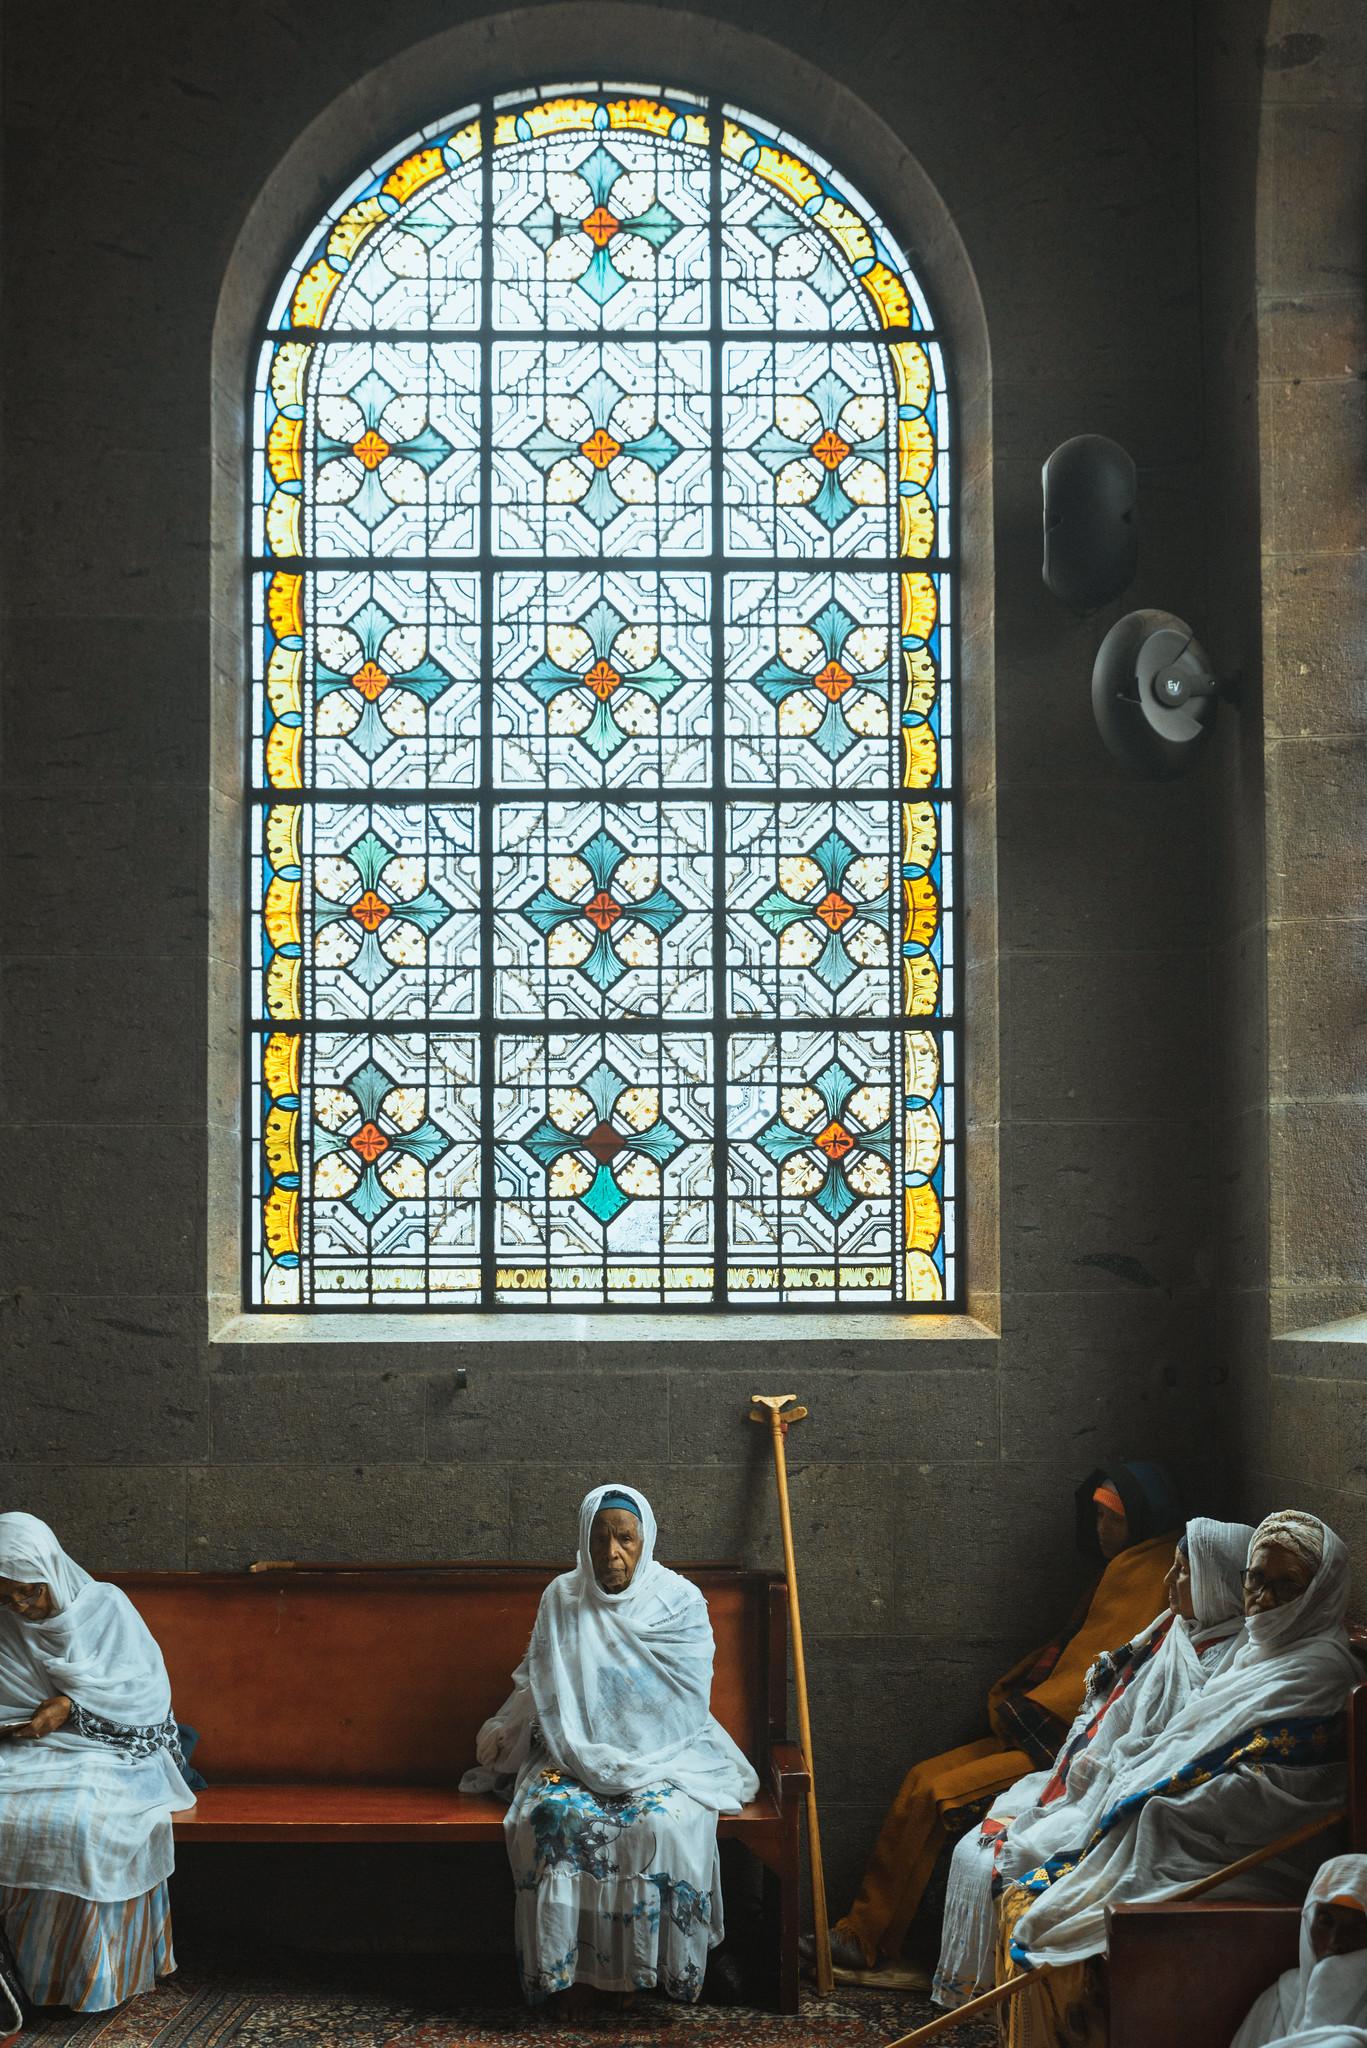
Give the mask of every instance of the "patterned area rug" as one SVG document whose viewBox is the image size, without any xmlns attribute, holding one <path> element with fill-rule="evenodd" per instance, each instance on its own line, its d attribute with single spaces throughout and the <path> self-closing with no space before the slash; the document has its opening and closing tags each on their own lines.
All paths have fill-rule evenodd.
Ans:
<svg viewBox="0 0 1367 2048">
<path fill-rule="evenodd" d="M 647 1996 L 631 2014 L 603 2013 L 571 2027 L 554 2028 L 529 2012 L 509 1986 L 494 1985 L 484 1994 L 468 1990 L 469 1964 L 453 1959 L 438 1971 L 429 1960 L 392 1959 L 382 1971 L 367 1957 L 345 1967 L 302 1960 L 258 1970 L 245 1961 L 197 1970 L 182 1968 L 172 1980 L 116 2013 L 86 2017 L 44 2015 L 20 2039 L 48 2048 L 203 2048 L 283 2048 L 283 2044 L 314 2044 L 314 2048 L 610 2048 L 823 2048 L 881 2048 L 934 2015 L 924 1995 L 850 1988 L 823 2002 L 805 1990 L 802 2012 L 790 2018 L 738 2007 L 678 2007 Z M 950 2037 L 956 2048 L 990 2048 L 996 2033 L 990 2021 L 967 2024 Z"/>
</svg>

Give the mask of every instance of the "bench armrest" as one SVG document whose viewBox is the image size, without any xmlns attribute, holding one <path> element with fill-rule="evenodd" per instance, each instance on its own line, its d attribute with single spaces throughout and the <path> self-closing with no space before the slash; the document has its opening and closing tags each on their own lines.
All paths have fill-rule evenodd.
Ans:
<svg viewBox="0 0 1367 2048">
<path fill-rule="evenodd" d="M 776 1803 L 782 1809 L 787 1802 L 799 1803 L 805 1798 L 808 1782 L 808 1772 L 800 1749 L 796 1744 L 781 1742 L 772 1745 L 770 1753 L 770 1777 Z"/>
</svg>

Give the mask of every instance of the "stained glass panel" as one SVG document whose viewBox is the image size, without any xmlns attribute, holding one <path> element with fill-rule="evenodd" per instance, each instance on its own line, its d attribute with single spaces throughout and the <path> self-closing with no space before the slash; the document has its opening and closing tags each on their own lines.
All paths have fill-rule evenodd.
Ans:
<svg viewBox="0 0 1367 2048">
<path fill-rule="evenodd" d="M 906 1301 L 941 1300 L 946 1191 L 945 1144 L 947 1086 L 939 1038 L 928 1032 L 812 1031 L 775 1036 L 743 1031 L 731 1038 L 728 1057 L 730 1285 L 738 1295 L 784 1301 L 794 1293 L 824 1300 Z"/>
<path fill-rule="evenodd" d="M 508 95 L 435 123 L 362 173 L 320 225 L 280 287 L 259 357 L 252 442 L 248 910 L 248 1305 L 286 1311 L 355 1308 L 935 1305 L 958 1299 L 952 540 L 949 392 L 942 347 L 920 284 L 874 209 L 802 143 L 738 109 L 671 89 L 603 85 Z"/>
<path fill-rule="evenodd" d="M 608 129 L 508 145 L 496 157 L 493 175 L 493 318 L 498 329 L 538 332 L 544 328 L 705 330 L 708 324 L 711 262 L 709 157 L 705 147 L 705 121 L 697 118 L 693 145 Z"/>
<path fill-rule="evenodd" d="M 472 572 L 372 570 L 356 564 L 340 570 L 273 571 L 253 579 L 254 707 L 253 780 L 281 790 L 315 787 L 332 789 L 470 787 L 479 779 L 480 579 Z"/>
<path fill-rule="evenodd" d="M 711 545 L 710 414 L 711 358 L 702 342 L 620 343 L 499 341 L 493 344 L 491 524 L 494 552 L 511 557 L 698 555 Z"/>
<path fill-rule="evenodd" d="M 939 623 L 939 577 L 807 572 L 729 575 L 724 586 L 726 777 L 732 787 L 887 788 L 899 781 L 895 750 L 899 722 L 904 756 L 900 778 L 908 789 L 930 789 L 939 782 L 941 749 L 947 736 Z"/>
<path fill-rule="evenodd" d="M 713 1041 L 707 1033 L 673 1032 L 649 1037 L 594 1034 L 499 1038 L 494 1092 L 496 1144 L 496 1299 L 585 1301 L 710 1299 L 714 1286 Z"/>
<path fill-rule="evenodd" d="M 711 581 L 706 573 L 551 572 L 500 575 L 495 579 L 494 636 L 493 773 L 499 786 L 628 787 L 711 782 Z"/>
</svg>

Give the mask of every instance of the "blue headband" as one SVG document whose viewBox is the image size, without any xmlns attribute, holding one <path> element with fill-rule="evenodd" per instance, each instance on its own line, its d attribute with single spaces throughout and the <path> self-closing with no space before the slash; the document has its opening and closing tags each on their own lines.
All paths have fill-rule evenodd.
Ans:
<svg viewBox="0 0 1367 2048">
<path fill-rule="evenodd" d="M 630 1513 L 639 1521 L 643 1520 L 638 1503 L 625 1493 L 614 1491 L 605 1495 L 599 1502 L 596 1512 L 600 1513 L 610 1509 L 621 1509 Z"/>
</svg>

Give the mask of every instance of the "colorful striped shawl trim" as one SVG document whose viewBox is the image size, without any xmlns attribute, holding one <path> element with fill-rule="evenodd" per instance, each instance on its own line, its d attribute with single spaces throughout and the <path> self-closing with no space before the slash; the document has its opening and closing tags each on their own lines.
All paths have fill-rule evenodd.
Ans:
<svg viewBox="0 0 1367 2048">
<path fill-rule="evenodd" d="M 1054 1856 L 1014 1881 L 1037 1898 L 1073 1869 L 1117 1827 L 1138 1815 L 1152 1798 L 1190 1791 L 1241 1766 L 1258 1776 L 1269 1764 L 1282 1767 L 1322 1765 L 1343 1760 L 1346 1755 L 1346 1715 L 1341 1713 L 1328 1717 L 1302 1717 L 1254 1726 L 1113 1805 L 1103 1814 L 1080 1849 Z M 1031 1967 L 1030 1953 L 1014 1940 L 1011 1944 L 1012 1959 L 1024 1967 Z M 995 1880 L 994 1892 L 1001 1890 L 1000 1880 Z"/>
<path fill-rule="evenodd" d="M 1112 1667 L 1112 1682 L 1102 1702 L 1083 1728 L 1058 1755 L 1053 1773 L 1040 1799 L 1040 1805 L 1050 1804 L 1062 1794 L 1071 1764 L 1080 1752 L 1089 1747 L 1109 1710 L 1153 1659 L 1166 1641 L 1175 1617 L 1171 1617 L 1137 1652 L 1131 1644 L 1108 1659 Z"/>
</svg>

